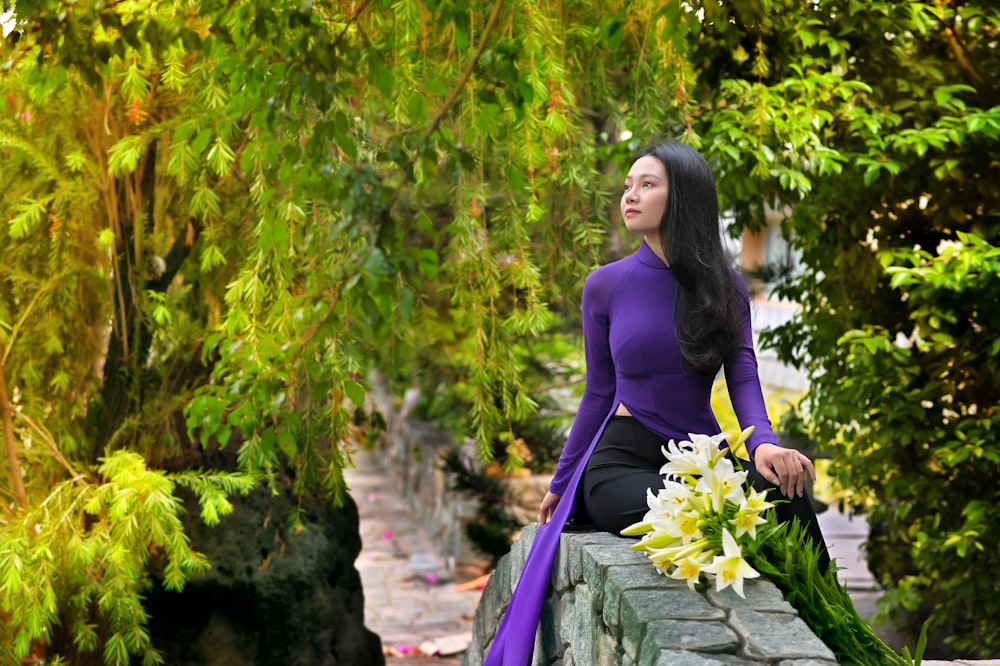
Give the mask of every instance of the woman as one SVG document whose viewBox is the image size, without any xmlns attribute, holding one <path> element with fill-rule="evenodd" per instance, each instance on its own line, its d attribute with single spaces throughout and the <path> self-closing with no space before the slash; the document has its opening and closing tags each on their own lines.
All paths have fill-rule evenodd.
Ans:
<svg viewBox="0 0 1000 666">
<path fill-rule="evenodd" d="M 686 440 L 689 433 L 714 434 L 721 430 L 710 406 L 711 388 L 720 367 L 724 369 L 732 404 L 742 427 L 756 427 L 746 444 L 752 460 L 744 463 L 749 482 L 759 490 L 773 486 L 789 501 L 776 504 L 778 520 L 802 520 L 820 555 L 820 567 L 825 570 L 830 562 L 811 504 L 803 492 L 806 475 L 815 478 L 814 465 L 804 454 L 779 446 L 766 411 L 753 349 L 747 288 L 730 264 L 722 244 L 716 187 L 709 165 L 697 151 L 683 144 L 665 143 L 648 148 L 637 156 L 626 178 L 620 206 L 627 229 L 643 238 L 635 254 L 597 269 L 587 278 L 583 293 L 583 320 L 587 383 L 574 423 L 539 513 L 540 526 L 514 594 L 485 661 L 487 665 L 530 663 L 535 633 L 562 527 L 571 519 L 615 534 L 645 516 L 647 489 L 663 487 L 659 470 L 665 461 L 660 448 L 668 439 Z"/>
</svg>

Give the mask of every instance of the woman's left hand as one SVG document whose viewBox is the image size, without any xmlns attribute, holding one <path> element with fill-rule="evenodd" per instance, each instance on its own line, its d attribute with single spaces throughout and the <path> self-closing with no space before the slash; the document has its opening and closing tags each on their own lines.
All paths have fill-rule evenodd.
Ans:
<svg viewBox="0 0 1000 666">
<path fill-rule="evenodd" d="M 546 494 L 540 506 L 539 513 L 539 525 L 545 525 L 554 513 L 562 496 L 549 491 Z"/>
<path fill-rule="evenodd" d="M 785 496 L 791 498 L 795 492 L 800 498 L 804 493 L 804 485 L 807 473 L 814 481 L 816 477 L 814 464 L 807 456 L 793 449 L 784 448 L 771 443 L 762 443 L 755 448 L 753 456 L 755 466 L 764 478 L 776 485 Z"/>
</svg>

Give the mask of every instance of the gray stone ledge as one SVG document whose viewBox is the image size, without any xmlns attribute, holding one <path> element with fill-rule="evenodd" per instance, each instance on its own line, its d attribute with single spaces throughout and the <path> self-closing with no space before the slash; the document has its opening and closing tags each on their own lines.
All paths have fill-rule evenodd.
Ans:
<svg viewBox="0 0 1000 666">
<path fill-rule="evenodd" d="M 660 652 L 638 662 L 638 666 L 747 666 L 748 662 L 744 659 L 727 655 L 712 655 L 686 651 L 670 650 L 661 650 Z"/>
<path fill-rule="evenodd" d="M 632 666 L 729 666 L 737 663 L 746 666 L 831 666 L 836 663 L 832 652 L 814 635 L 770 581 L 746 581 L 744 600 L 729 589 L 718 592 L 704 585 L 692 590 L 685 583 L 660 575 L 644 555 L 628 548 L 635 541 L 600 532 L 563 532 L 536 643 L 532 666 L 589 666 L 609 664 Z M 482 596 L 474 624 L 473 646 L 465 654 L 463 666 L 480 666 L 523 566 L 538 526 L 530 525 L 500 562 Z"/>
<path fill-rule="evenodd" d="M 736 652 L 740 646 L 740 639 L 732 629 L 722 622 L 683 620 L 654 620 L 646 623 L 642 645 L 639 652 L 639 659 L 648 649 L 658 653 L 665 649 L 691 651 L 713 654 L 718 653 L 724 654 Z"/>
<path fill-rule="evenodd" d="M 633 608 L 654 605 L 666 608 L 673 612 L 681 611 L 683 615 L 664 615 L 663 618 L 690 619 L 724 619 L 725 613 L 709 604 L 702 596 L 689 590 L 686 585 L 666 578 L 657 572 L 652 566 L 645 564 L 610 568 L 606 576 L 603 616 L 613 635 L 621 637 L 623 623 L 622 607 L 627 603 Z M 687 603 L 679 603 L 682 599 Z"/>
<path fill-rule="evenodd" d="M 797 614 L 795 608 L 784 599 L 779 589 L 771 581 L 759 579 L 745 580 L 743 590 L 745 597 L 740 597 L 731 587 L 718 591 L 707 585 L 704 594 L 705 598 L 720 609 L 731 610 L 751 609 L 760 612 L 776 612 L 792 614 Z"/>
<path fill-rule="evenodd" d="M 463 564 L 483 561 L 463 535 L 465 523 L 475 515 L 475 497 L 451 491 L 439 464 L 439 455 L 455 444 L 447 434 L 407 417 L 408 407 L 396 405 L 392 398 L 377 387 L 374 397 L 389 426 L 386 434 L 373 449 L 379 466 L 399 480 L 401 490 L 413 506 L 419 520 L 440 547 L 440 554 Z M 583 580 L 583 546 L 590 545 L 616 546 L 640 559 L 665 590 L 671 589 L 667 578 L 658 575 L 642 556 L 627 548 L 635 541 L 597 532 L 569 531 L 563 533 L 553 577 L 555 595 L 546 603 L 551 619 L 546 625 L 549 633 L 560 633 L 540 641 L 556 654 L 537 652 L 534 664 L 541 666 L 596 666 L 573 658 L 573 635 L 569 627 L 582 626 L 580 636 L 590 636 L 595 643 L 583 649 L 603 660 L 614 655 L 614 665 L 637 666 L 634 644 L 630 653 L 625 648 L 625 633 L 620 619 L 622 599 L 629 592 L 614 563 L 601 570 L 608 588 L 600 591 L 603 604 L 574 603 L 574 587 Z M 526 557 L 538 526 L 530 524 L 495 571 L 481 598 L 473 629 L 473 641 L 462 663 L 477 666 L 482 662 Z M 791 616 L 796 613 L 771 582 L 758 580 L 745 582 L 746 601 L 728 589 L 718 593 L 705 585 L 697 590 L 707 601 L 727 614 L 727 624 L 739 635 L 741 630 L 733 625 L 732 616 L 744 610 Z M 664 650 L 658 655 L 644 655 L 643 664 L 669 664 L 673 666 L 742 664 L 746 666 L 762 666 L 766 663 L 741 655 L 708 654 L 689 651 Z M 511 507 L 522 510 L 524 516 L 536 516 L 538 501 L 551 477 L 509 481 Z M 782 657 L 772 666 L 831 666 L 836 663 L 828 651 L 825 656 L 812 658 Z M 1000 666 L 1000 659 L 976 660 L 960 659 L 953 661 L 933 660 L 923 661 L 923 666 Z M 776 636 L 778 642 L 787 641 L 788 635 Z M 641 627 L 634 641 L 641 640 Z"/>
<path fill-rule="evenodd" d="M 745 639 L 744 655 L 750 659 L 771 661 L 786 659 L 819 659 L 835 661 L 835 655 L 809 628 L 798 616 L 785 613 L 765 613 L 745 608 L 731 611 L 729 618 L 730 625 Z"/>
</svg>

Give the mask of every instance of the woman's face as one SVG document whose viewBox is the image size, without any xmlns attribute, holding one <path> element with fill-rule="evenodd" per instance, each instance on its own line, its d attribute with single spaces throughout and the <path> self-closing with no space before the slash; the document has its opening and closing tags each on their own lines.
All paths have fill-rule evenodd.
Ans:
<svg viewBox="0 0 1000 666">
<path fill-rule="evenodd" d="M 634 162 L 626 178 L 620 205 L 626 227 L 630 232 L 644 234 L 657 232 L 666 209 L 668 193 L 668 184 L 666 172 L 662 162 L 651 154 L 640 158 Z"/>
</svg>

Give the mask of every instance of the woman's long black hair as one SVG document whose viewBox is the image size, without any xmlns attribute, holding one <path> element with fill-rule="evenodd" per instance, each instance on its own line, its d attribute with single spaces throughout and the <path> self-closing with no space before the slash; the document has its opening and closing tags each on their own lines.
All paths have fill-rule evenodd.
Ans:
<svg viewBox="0 0 1000 666">
<path fill-rule="evenodd" d="M 635 159 L 652 155 L 664 164 L 668 183 L 667 205 L 659 227 L 660 242 L 667 261 L 679 285 L 674 310 L 676 332 L 687 369 L 698 374 L 714 374 L 742 340 L 742 293 L 735 282 L 736 274 L 722 242 L 717 190 L 710 166 L 701 154 L 685 144 L 667 142 L 646 148 Z"/>
</svg>

